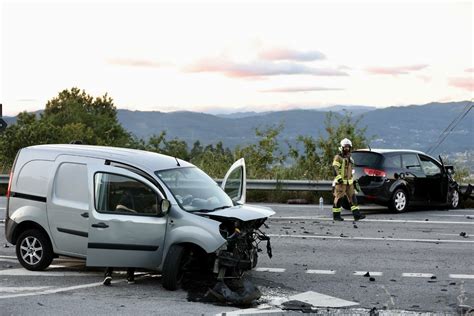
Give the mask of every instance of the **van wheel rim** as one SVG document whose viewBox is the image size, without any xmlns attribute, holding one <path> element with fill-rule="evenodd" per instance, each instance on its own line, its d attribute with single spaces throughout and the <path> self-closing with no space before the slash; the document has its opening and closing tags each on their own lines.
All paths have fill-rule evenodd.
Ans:
<svg viewBox="0 0 474 316">
<path fill-rule="evenodd" d="M 33 266 L 37 264 L 41 261 L 43 253 L 43 248 L 40 242 L 37 238 L 31 236 L 26 238 L 21 242 L 20 248 L 21 254 L 22 259 L 28 264 Z"/>
<path fill-rule="evenodd" d="M 459 200 L 459 194 L 457 190 L 455 190 L 452 195 L 452 199 L 451 204 L 453 208 L 456 208 L 458 206 Z"/>
<path fill-rule="evenodd" d="M 404 209 L 406 205 L 406 197 L 404 193 L 402 192 L 398 192 L 395 197 L 395 208 L 399 211 Z"/>
</svg>

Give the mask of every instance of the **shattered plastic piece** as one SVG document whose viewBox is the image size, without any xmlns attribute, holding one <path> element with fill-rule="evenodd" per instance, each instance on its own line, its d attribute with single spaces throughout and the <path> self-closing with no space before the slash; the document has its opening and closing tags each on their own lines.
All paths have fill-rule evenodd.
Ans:
<svg viewBox="0 0 474 316">
<path fill-rule="evenodd" d="M 460 235 L 461 237 L 468 238 L 468 234 L 465 232 L 461 232 Z"/>
<path fill-rule="evenodd" d="M 375 278 L 374 277 L 370 277 L 369 281 L 370 280 L 372 282 L 376 281 L 375 280 Z"/>
<path fill-rule="evenodd" d="M 355 223 L 353 226 L 356 230 L 358 227 Z"/>
<path fill-rule="evenodd" d="M 433 276 L 430 277 L 430 279 L 435 280 L 433 279 L 437 279 L 437 277 L 433 275 Z"/>
<path fill-rule="evenodd" d="M 364 273 L 364 277 L 370 277 L 370 273 L 368 272 L 367 271 L 365 275 Z"/>
<path fill-rule="evenodd" d="M 238 305 L 247 305 L 261 297 L 262 294 L 259 289 L 248 280 L 243 280 L 243 288 L 237 291 L 232 291 L 223 281 L 217 282 L 215 286 L 211 289 L 208 289 L 210 293 L 219 300 L 223 302 L 230 303 Z"/>
<path fill-rule="evenodd" d="M 10 247 L 6 242 L 3 247 L 5 248 L 9 248 Z"/>
<path fill-rule="evenodd" d="M 369 316 L 379 316 L 379 313 L 376 307 L 373 307 L 369 312 Z"/>
</svg>

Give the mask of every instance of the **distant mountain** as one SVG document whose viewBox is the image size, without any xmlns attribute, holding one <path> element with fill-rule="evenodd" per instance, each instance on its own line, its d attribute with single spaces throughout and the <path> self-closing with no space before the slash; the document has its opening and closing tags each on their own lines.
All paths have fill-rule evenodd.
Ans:
<svg viewBox="0 0 474 316">
<path fill-rule="evenodd" d="M 338 106 L 317 110 L 295 110 L 255 113 L 249 112 L 225 116 L 191 112 L 146 112 L 122 110 L 118 110 L 118 118 L 125 128 L 139 137 L 146 138 L 154 134 L 158 134 L 165 129 L 169 138 L 177 137 L 186 141 L 191 146 L 195 140 L 200 140 L 201 144 L 214 144 L 219 141 L 232 148 L 240 144 L 248 144 L 256 141 L 255 129 L 284 124 L 284 129 L 280 137 L 282 141 L 295 142 L 298 135 L 306 135 L 316 137 L 324 133 L 324 122 L 327 110 L 335 111 L 336 117 L 346 106 Z M 400 107 L 376 108 L 363 106 L 347 107 L 353 114 L 356 119 L 361 118 L 361 127 L 367 127 L 367 137 L 374 137 L 371 143 L 371 147 L 392 148 L 406 148 L 422 150 L 426 151 L 429 147 L 435 144 L 440 134 L 466 108 L 470 101 L 446 103 L 432 103 L 424 105 L 415 105 Z M 442 144 L 434 153 L 453 153 L 474 150 L 473 126 L 474 111 L 471 111 L 451 133 Z M 358 109 L 363 114 L 354 114 Z"/>
<path fill-rule="evenodd" d="M 335 112 L 342 113 L 345 111 L 350 112 L 354 115 L 361 114 L 377 109 L 376 107 L 370 106 L 347 105 L 335 105 L 328 107 L 320 108 L 317 110 L 324 111 L 331 111 Z"/>
<path fill-rule="evenodd" d="M 252 112 L 244 112 L 225 115 L 215 115 L 185 111 L 165 113 L 161 112 L 118 110 L 118 119 L 125 128 L 140 138 L 148 139 L 152 135 L 167 131 L 167 139 L 178 138 L 183 139 L 191 146 L 197 139 L 203 144 L 214 144 L 221 140 L 225 146 L 233 148 L 238 145 L 248 144 L 257 141 L 255 134 L 255 129 L 283 124 L 284 129 L 279 137 L 282 145 L 286 142 L 295 143 L 298 136 L 303 135 L 317 137 L 324 133 L 324 121 L 328 110 L 334 111 L 337 117 L 344 108 L 353 113 L 355 119 L 360 118 L 360 127 L 367 127 L 366 135 L 373 138 L 370 145 L 374 148 L 405 148 L 425 151 L 437 142 L 440 135 L 463 111 L 471 101 L 462 102 L 436 103 L 398 107 L 378 108 L 359 106 L 337 106 L 316 110 L 293 110 L 258 113 Z M 442 144 L 433 154 L 451 154 L 469 151 L 474 152 L 474 111 L 471 111 L 453 130 Z M 16 117 L 3 117 L 11 125 L 16 121 Z"/>
</svg>

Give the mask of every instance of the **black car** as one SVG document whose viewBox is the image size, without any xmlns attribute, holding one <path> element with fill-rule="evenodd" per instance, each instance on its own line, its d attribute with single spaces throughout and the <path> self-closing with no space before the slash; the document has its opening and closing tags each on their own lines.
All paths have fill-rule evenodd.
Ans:
<svg viewBox="0 0 474 316">
<path fill-rule="evenodd" d="M 410 206 L 421 205 L 438 206 L 454 208 L 458 207 L 459 201 L 459 186 L 453 178 L 454 171 L 453 166 L 445 166 L 440 156 L 439 161 L 420 151 L 406 150 L 372 149 L 357 150 L 352 153 L 355 165 L 355 172 L 354 179 L 358 180 L 361 190 L 358 194 L 358 199 L 367 202 L 371 202 L 389 207 L 392 211 L 403 212 Z"/>
</svg>

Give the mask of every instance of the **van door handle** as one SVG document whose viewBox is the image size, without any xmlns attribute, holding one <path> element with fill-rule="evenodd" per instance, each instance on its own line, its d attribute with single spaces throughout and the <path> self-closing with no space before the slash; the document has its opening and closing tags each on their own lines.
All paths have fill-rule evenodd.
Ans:
<svg viewBox="0 0 474 316">
<path fill-rule="evenodd" d="M 99 228 L 106 228 L 110 227 L 106 224 L 102 222 L 99 223 L 90 225 L 92 226 L 90 227 Z"/>
<path fill-rule="evenodd" d="M 85 218 L 89 218 L 89 216 L 88 212 L 85 212 L 80 215 Z"/>
</svg>

